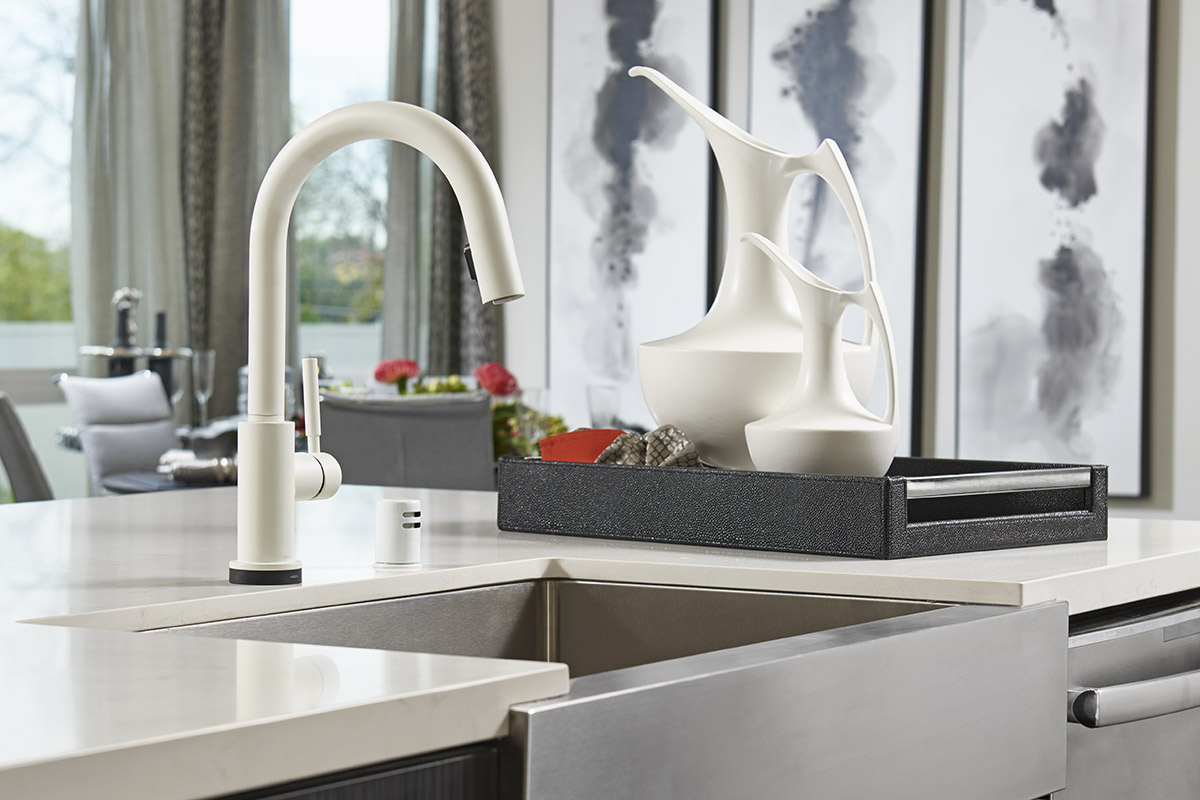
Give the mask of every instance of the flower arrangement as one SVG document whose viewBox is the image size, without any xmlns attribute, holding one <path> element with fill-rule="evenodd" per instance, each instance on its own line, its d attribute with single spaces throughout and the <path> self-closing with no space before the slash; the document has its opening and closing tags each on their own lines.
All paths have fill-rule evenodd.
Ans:
<svg viewBox="0 0 1200 800">
<path fill-rule="evenodd" d="M 507 397 L 517 394 L 520 390 L 515 376 L 503 366 L 495 362 L 486 362 L 475 369 L 474 374 L 479 386 L 487 391 L 494 397 Z"/>
<path fill-rule="evenodd" d="M 535 455 L 539 452 L 537 441 L 546 436 L 566 432 L 567 428 L 562 418 L 525 406 L 519 402 L 520 388 L 515 376 L 503 366 L 494 362 L 487 362 L 476 368 L 474 375 L 480 387 L 488 391 L 492 398 L 492 415 L 494 455 L 498 458 L 504 456 L 523 457 Z"/>
<path fill-rule="evenodd" d="M 479 382 L 480 389 L 484 389 L 493 397 L 510 397 L 521 391 L 521 386 L 517 386 L 517 377 L 502 366 L 492 360 L 475 367 L 475 380 Z"/>
<path fill-rule="evenodd" d="M 526 406 L 520 402 L 520 386 L 515 376 L 500 363 L 488 362 L 476 367 L 474 374 L 478 386 L 491 396 L 494 453 L 496 457 L 506 456 L 523 457 L 538 454 L 538 440 L 546 436 L 567 432 L 567 428 L 562 418 Z M 374 372 L 375 380 L 383 384 L 396 385 L 398 394 L 409 395 L 467 392 L 471 390 L 461 376 L 432 377 L 423 375 L 416 361 L 409 359 L 386 359 L 377 365 Z"/>
<path fill-rule="evenodd" d="M 418 363 L 411 359 L 386 359 L 377 365 L 374 372 L 374 377 L 377 382 L 388 385 L 395 384 L 400 395 L 413 394 L 464 393 L 471 390 L 459 375 L 451 375 L 444 377 L 431 377 L 423 375 Z M 410 387 L 409 380 L 418 379 Z"/>
<path fill-rule="evenodd" d="M 424 377 L 413 387 L 412 394 L 466 393 L 471 390 L 459 375 L 454 374 L 444 377 Z"/>
<path fill-rule="evenodd" d="M 375 380 L 384 384 L 396 384 L 398 394 L 406 394 L 408 390 L 408 381 L 413 378 L 417 378 L 421 373 L 420 368 L 416 361 L 409 359 L 387 359 L 379 363 L 376 367 L 374 373 Z"/>
</svg>

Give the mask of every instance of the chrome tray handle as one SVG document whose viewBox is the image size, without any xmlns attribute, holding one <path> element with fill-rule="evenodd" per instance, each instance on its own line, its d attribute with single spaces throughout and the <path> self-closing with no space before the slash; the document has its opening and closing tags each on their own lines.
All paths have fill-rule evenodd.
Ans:
<svg viewBox="0 0 1200 800">
<path fill-rule="evenodd" d="M 1091 728 L 1104 727 L 1161 716 L 1189 709 L 1200 707 L 1200 669 L 1155 679 L 1095 688 L 1076 688 L 1068 690 L 1068 720 Z"/>
<path fill-rule="evenodd" d="M 906 477 L 907 497 L 911 499 L 971 495 L 1078 488 L 1089 488 L 1091 484 L 1091 467 L 1086 467 L 1055 468 L 915 477 Z"/>
</svg>

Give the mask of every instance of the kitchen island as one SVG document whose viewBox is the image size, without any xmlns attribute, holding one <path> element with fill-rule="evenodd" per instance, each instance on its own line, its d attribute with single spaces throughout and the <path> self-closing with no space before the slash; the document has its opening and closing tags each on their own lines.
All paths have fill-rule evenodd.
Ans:
<svg viewBox="0 0 1200 800">
<path fill-rule="evenodd" d="M 297 555 L 304 563 L 304 584 L 296 587 L 247 587 L 226 583 L 227 566 L 235 548 L 235 491 L 231 488 L 25 504 L 0 508 L 0 675 L 6 686 L 0 730 L 0 796 L 179 797 L 214 796 L 504 737 L 509 706 L 564 694 L 568 687 L 567 669 L 562 664 L 278 643 L 233 641 L 135 632 L 525 581 L 564 579 L 1009 606 L 1065 601 L 1073 615 L 1200 587 L 1200 523 L 1113 518 L 1108 541 L 892 561 L 873 561 L 501 532 L 495 526 L 496 494 L 346 486 L 334 499 L 297 507 Z M 420 498 L 424 511 L 423 564 L 409 568 L 374 568 L 374 501 L 384 498 Z"/>
</svg>

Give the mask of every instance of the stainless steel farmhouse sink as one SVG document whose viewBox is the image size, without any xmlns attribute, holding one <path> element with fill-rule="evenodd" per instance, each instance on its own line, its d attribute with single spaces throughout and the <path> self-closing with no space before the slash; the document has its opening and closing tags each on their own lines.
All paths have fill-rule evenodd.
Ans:
<svg viewBox="0 0 1200 800">
<path fill-rule="evenodd" d="M 574 677 L 909 614 L 941 607 L 929 603 L 617 583 L 539 580 L 194 625 L 173 630 L 197 635 L 498 658 L 565 662 Z"/>
<path fill-rule="evenodd" d="M 740 797 L 911 798 L 950 796 L 1012 800 L 1038 798 L 1064 786 L 1067 607 L 1062 603 L 1023 608 L 944 605 L 911 601 L 556 579 L 504 584 L 180 627 L 169 632 L 205 636 L 563 662 L 573 675 L 567 695 L 513 707 L 502 775 L 508 798 Z"/>
</svg>

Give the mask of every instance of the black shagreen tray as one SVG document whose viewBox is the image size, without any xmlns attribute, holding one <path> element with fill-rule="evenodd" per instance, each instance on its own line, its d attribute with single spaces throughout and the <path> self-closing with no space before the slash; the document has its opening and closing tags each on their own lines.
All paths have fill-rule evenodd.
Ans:
<svg viewBox="0 0 1200 800">
<path fill-rule="evenodd" d="M 890 559 L 1107 539 L 1107 467 L 898 457 L 884 478 L 845 477 L 694 468 L 672 468 L 500 459 L 498 523 L 502 530 L 867 558 Z"/>
</svg>

